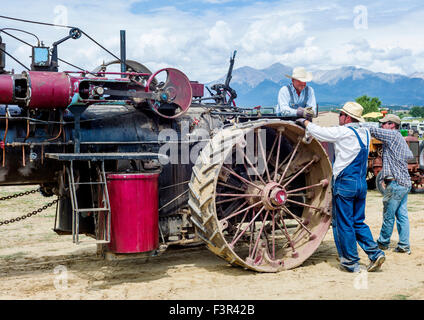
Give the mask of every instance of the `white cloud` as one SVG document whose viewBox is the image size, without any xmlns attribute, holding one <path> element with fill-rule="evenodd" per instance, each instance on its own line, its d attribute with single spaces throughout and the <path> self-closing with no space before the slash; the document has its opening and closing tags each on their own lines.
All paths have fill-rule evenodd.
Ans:
<svg viewBox="0 0 424 320">
<path fill-rule="evenodd" d="M 230 47 L 232 39 L 232 34 L 231 29 L 225 21 L 220 20 L 209 30 L 209 36 L 205 43 L 207 47 L 214 49 L 222 50 L 223 49 L 227 51 L 232 49 Z"/>
</svg>

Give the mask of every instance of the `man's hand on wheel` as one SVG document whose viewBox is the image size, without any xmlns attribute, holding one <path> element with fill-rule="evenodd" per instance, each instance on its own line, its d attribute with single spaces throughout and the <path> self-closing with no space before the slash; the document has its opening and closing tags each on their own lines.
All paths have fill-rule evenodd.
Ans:
<svg viewBox="0 0 424 320">
<path fill-rule="evenodd" d="M 304 118 L 299 118 L 297 119 L 296 119 L 295 123 L 299 125 L 304 128 L 306 128 L 305 124 L 305 120 L 306 121 L 308 120 Z"/>
<path fill-rule="evenodd" d="M 311 121 L 313 116 L 314 116 L 314 112 L 312 108 L 313 107 L 309 107 L 305 108 L 300 107 L 297 109 L 296 116 L 299 118 L 304 118 L 310 121 Z"/>
<path fill-rule="evenodd" d="M 304 109 L 304 116 L 307 120 L 311 121 L 313 116 L 314 116 L 314 112 L 312 108 L 313 107 L 308 107 Z"/>
</svg>

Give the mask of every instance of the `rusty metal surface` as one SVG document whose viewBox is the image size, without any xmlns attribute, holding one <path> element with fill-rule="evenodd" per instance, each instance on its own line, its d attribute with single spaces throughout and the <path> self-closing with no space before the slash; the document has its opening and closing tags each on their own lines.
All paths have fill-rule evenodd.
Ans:
<svg viewBox="0 0 424 320">
<path fill-rule="evenodd" d="M 5 74 L 1 74 L 0 77 L 0 104 L 11 104 L 13 100 L 13 80 L 11 75 Z"/>
<path fill-rule="evenodd" d="M 167 77 L 165 82 L 163 85 L 159 85 L 156 89 L 160 96 L 164 96 L 163 101 L 156 101 L 148 100 L 153 110 L 158 114 L 163 117 L 171 119 L 178 117 L 185 113 L 190 107 L 192 99 L 192 88 L 189 80 L 185 74 L 178 70 L 173 68 L 164 68 L 151 75 L 146 84 L 146 92 L 149 92 L 150 85 L 157 75 L 163 72 L 167 72 Z M 169 116 L 159 110 L 162 104 L 171 104 L 175 105 L 180 109 L 173 114 L 175 115 Z"/>
<path fill-rule="evenodd" d="M 331 223 L 331 167 L 327 154 L 319 142 L 314 139 L 308 144 L 301 142 L 305 131 L 291 122 L 267 119 L 245 123 L 221 130 L 202 151 L 193 170 L 193 174 L 189 185 L 190 193 L 191 220 L 195 225 L 198 236 L 204 241 L 212 252 L 234 265 L 261 272 L 275 272 L 296 267 L 304 262 L 318 247 L 325 235 Z M 259 173 L 248 159 L 243 165 L 225 161 L 243 142 L 246 135 L 253 132 L 259 136 L 259 130 L 264 130 L 270 139 L 262 146 L 259 137 L 254 144 L 258 146 L 257 154 L 263 154 L 268 161 L 264 172 Z M 297 222 L 297 228 L 289 233 L 285 222 L 289 217 Z M 248 167 L 254 171 L 253 175 L 247 174 Z"/>
<path fill-rule="evenodd" d="M 71 84 L 70 77 L 65 73 L 31 71 L 29 74 L 29 81 L 31 89 L 31 95 L 28 97 L 29 101 L 28 108 L 48 108 L 52 109 L 59 108 L 63 109 L 67 107 L 71 100 Z"/>
<path fill-rule="evenodd" d="M 54 159 L 61 161 L 93 161 L 116 160 L 128 160 L 153 159 L 157 159 L 162 158 L 165 160 L 169 159 L 166 155 L 155 153 L 143 152 L 145 153 L 127 152 L 120 153 L 45 153 L 46 158 Z"/>
</svg>

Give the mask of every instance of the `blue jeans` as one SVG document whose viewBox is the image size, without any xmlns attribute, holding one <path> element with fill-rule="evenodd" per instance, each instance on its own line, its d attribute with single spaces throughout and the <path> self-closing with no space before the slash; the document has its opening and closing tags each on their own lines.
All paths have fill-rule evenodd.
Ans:
<svg viewBox="0 0 424 320">
<path fill-rule="evenodd" d="M 398 248 L 399 247 L 403 249 L 410 249 L 409 236 L 409 223 L 407 207 L 407 199 L 410 188 L 400 185 L 395 181 L 388 184 L 385 190 L 383 198 L 383 222 L 379 237 L 377 242 L 384 246 L 389 246 L 394 227 L 395 219 L 397 225 L 397 229 L 399 236 Z"/>
</svg>

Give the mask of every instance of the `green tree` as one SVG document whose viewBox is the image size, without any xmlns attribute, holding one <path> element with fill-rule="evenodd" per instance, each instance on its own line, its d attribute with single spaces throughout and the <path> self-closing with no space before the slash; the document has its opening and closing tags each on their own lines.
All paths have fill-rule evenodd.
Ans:
<svg viewBox="0 0 424 320">
<path fill-rule="evenodd" d="M 411 108 L 409 114 L 413 117 L 424 117 L 424 107 L 415 106 Z"/>
<path fill-rule="evenodd" d="M 364 109 L 362 114 L 366 114 L 372 112 L 378 112 L 380 107 L 382 103 L 378 97 L 368 97 L 367 95 L 363 95 L 363 96 L 356 98 L 355 101 L 361 105 Z"/>
</svg>

